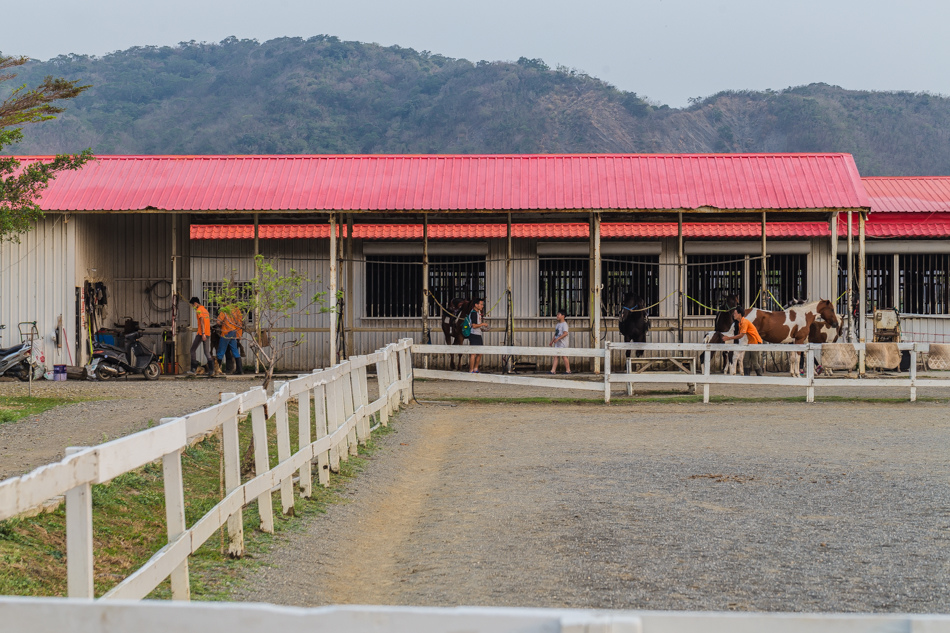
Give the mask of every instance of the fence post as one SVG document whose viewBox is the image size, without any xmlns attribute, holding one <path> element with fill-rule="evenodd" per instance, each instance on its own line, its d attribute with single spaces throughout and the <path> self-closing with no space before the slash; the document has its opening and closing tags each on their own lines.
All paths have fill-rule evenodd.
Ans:
<svg viewBox="0 0 950 633">
<path fill-rule="evenodd" d="M 814 357 L 815 359 L 814 350 L 809 343 L 806 352 L 806 376 L 808 383 L 806 390 L 806 401 L 810 403 L 814 403 Z"/>
<path fill-rule="evenodd" d="M 229 494 L 241 485 L 239 432 L 238 427 L 238 416 L 236 415 L 222 423 L 222 450 L 224 457 L 225 494 Z M 240 509 L 228 517 L 227 525 L 228 537 L 228 555 L 232 557 L 241 557 L 245 553 L 243 529 L 243 511 Z M 234 398 L 236 393 L 221 393 L 221 402 Z"/>
<path fill-rule="evenodd" d="M 909 370 L 910 374 L 910 401 L 915 403 L 917 396 L 917 389 L 916 385 L 917 373 L 917 344 L 915 343 L 910 351 L 911 357 L 911 361 Z"/>
<path fill-rule="evenodd" d="M 703 351 L 704 362 L 703 363 L 703 375 L 706 380 L 703 385 L 703 403 L 708 405 L 710 397 L 710 384 L 708 380 L 711 370 L 711 354 L 710 350 L 707 349 Z"/>
<path fill-rule="evenodd" d="M 344 424 L 345 420 L 344 416 L 342 387 L 342 377 L 337 377 L 328 384 L 328 415 L 330 432 L 335 435 Z M 347 439 L 345 433 L 339 438 L 333 442 L 330 453 L 330 470 L 335 473 L 340 473 L 340 461 L 347 461 Z"/>
<path fill-rule="evenodd" d="M 252 434 L 254 445 L 255 475 L 259 476 L 270 469 L 269 462 L 267 429 L 266 428 L 266 414 L 264 404 L 253 408 L 251 412 L 252 424 Z M 273 505 L 271 493 L 269 489 L 257 497 L 260 519 L 260 528 L 263 532 L 274 533 Z"/>
<path fill-rule="evenodd" d="M 315 386 L 313 391 L 314 405 L 314 414 L 316 426 L 316 439 L 320 440 L 328 435 L 328 422 L 326 398 L 326 389 L 325 384 L 320 384 Z M 318 480 L 321 485 L 325 487 L 329 486 L 329 456 L 332 451 L 323 451 L 317 454 Z"/>
<path fill-rule="evenodd" d="M 399 353 L 394 343 L 391 346 L 389 361 L 389 366 L 390 386 L 396 385 L 399 380 Z M 397 388 L 390 396 L 390 413 L 393 414 L 399 409 L 401 396 L 401 391 Z"/>
<path fill-rule="evenodd" d="M 297 396 L 298 406 L 298 450 L 302 450 L 311 444 L 311 390 L 307 389 Z M 299 484 L 302 498 L 310 498 L 312 494 L 312 480 L 311 461 L 307 460 L 301 467 L 299 471 Z M 305 378 L 310 374 L 301 374 L 299 378 Z"/>
<path fill-rule="evenodd" d="M 366 421 L 365 408 L 361 413 L 360 410 L 362 403 L 362 387 L 360 383 L 361 373 L 360 369 L 351 368 L 350 377 L 350 384 L 352 393 L 354 412 L 358 414 L 355 423 L 355 429 L 358 443 L 364 446 L 367 442 L 368 428 Z M 359 359 L 362 357 L 355 357 Z"/>
<path fill-rule="evenodd" d="M 400 378 L 406 382 L 402 389 L 402 404 L 407 405 L 410 403 L 412 390 L 411 351 L 407 345 L 400 353 Z"/>
<path fill-rule="evenodd" d="M 347 371 L 342 382 L 342 388 L 344 421 L 348 426 L 349 420 L 353 417 L 355 409 L 354 405 L 352 379 L 352 364 L 347 360 Z M 354 428 L 348 428 L 346 435 L 349 455 L 355 456 L 358 455 L 358 442 L 356 430 L 354 424 Z"/>
<path fill-rule="evenodd" d="M 629 376 L 632 372 L 632 359 L 629 357 L 625 357 L 626 370 L 626 374 Z M 634 396 L 634 391 L 633 382 L 626 382 L 626 392 L 628 396 Z"/>
<path fill-rule="evenodd" d="M 389 375 L 388 368 L 388 361 L 389 353 L 387 348 L 383 348 L 383 352 L 384 356 L 382 360 L 376 363 L 378 388 L 379 398 L 385 399 L 382 407 L 379 412 L 379 418 L 381 426 L 388 426 L 390 400 L 388 396 Z"/>
<path fill-rule="evenodd" d="M 182 449 L 178 449 L 163 456 L 163 479 L 165 500 L 167 533 L 169 544 L 186 532 L 183 480 L 181 457 Z M 190 591 L 188 563 L 187 557 L 181 564 L 172 571 L 170 576 L 172 595 L 173 600 L 190 600 Z M 172 422 L 177 418 L 161 418 L 160 425 Z"/>
<path fill-rule="evenodd" d="M 90 483 L 85 483 L 65 492 L 67 543 L 67 595 L 71 598 L 94 598 L 93 565 L 93 533 L 91 487 Z M 83 451 L 86 447 L 68 447 L 65 451 L 66 457 Z"/>
<path fill-rule="evenodd" d="M 286 461 L 292 457 L 289 429 L 289 423 L 286 398 L 279 403 L 275 415 L 277 442 L 278 464 Z M 292 477 L 288 477 L 280 481 L 280 494 L 283 516 L 293 515 L 294 509 L 293 482 Z M 283 381 L 274 383 L 274 393 L 278 394 L 285 389 L 289 390 L 289 382 Z"/>
<path fill-rule="evenodd" d="M 611 369 L 610 345 L 610 341 L 605 341 L 604 346 L 605 359 L 603 375 L 604 377 L 604 403 L 609 405 L 611 396 L 611 385 L 609 381 Z"/>
</svg>

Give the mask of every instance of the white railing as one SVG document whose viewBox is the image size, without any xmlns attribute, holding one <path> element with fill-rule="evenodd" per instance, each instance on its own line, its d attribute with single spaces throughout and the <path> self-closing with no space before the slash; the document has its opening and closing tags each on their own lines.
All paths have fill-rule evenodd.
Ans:
<svg viewBox="0 0 950 633">
<path fill-rule="evenodd" d="M 62 599 L 0 598 L 0 612 L 4 631 L 39 633 L 125 633 L 132 630 L 138 633 L 207 633 L 212 630 L 232 633 L 259 633 L 263 630 L 288 631 L 344 631 L 348 633 L 446 633 L 464 631 L 468 633 L 692 633 L 700 630 L 706 633 L 826 633 L 830 632 L 865 633 L 912 631 L 950 633 L 950 616 L 933 614 L 746 613 L 651 611 L 628 611 L 487 607 L 453 607 L 333 606 L 307 609 L 260 604 L 78 601 Z"/>
<path fill-rule="evenodd" d="M 611 362 L 605 362 L 602 380 L 598 381 L 482 373 L 474 374 L 463 370 L 457 371 L 414 369 L 414 377 L 422 378 L 596 391 L 602 393 L 605 402 L 610 402 L 613 384 L 631 385 L 637 383 L 703 385 L 703 402 L 708 404 L 710 384 L 783 386 L 805 388 L 807 402 L 814 402 L 815 387 L 907 387 L 910 401 L 916 401 L 918 387 L 950 387 L 950 379 L 917 378 L 917 354 L 929 353 L 929 343 L 897 343 L 897 348 L 911 354 L 909 376 L 881 378 L 866 377 L 856 380 L 817 377 L 814 373 L 814 355 L 822 350 L 822 344 L 763 344 L 750 346 L 729 344 L 687 343 L 620 343 L 606 342 L 604 348 L 562 348 L 540 347 L 490 346 L 477 347 L 441 345 L 412 345 L 412 354 L 478 354 L 526 357 L 551 357 L 560 356 L 611 359 L 613 352 L 662 352 L 676 358 L 687 355 L 704 358 L 702 374 L 671 372 L 615 373 L 611 371 Z M 714 352 L 738 352 L 798 352 L 806 355 L 806 375 L 801 377 L 786 375 L 742 376 L 711 373 L 710 355 Z M 854 351 L 865 351 L 866 343 L 854 343 Z"/>
<path fill-rule="evenodd" d="M 227 524 L 230 555 L 244 554 L 243 509 L 256 500 L 261 518 L 260 530 L 273 533 L 274 525 L 271 491 L 279 486 L 282 512 L 287 515 L 294 506 L 293 476 L 299 474 L 300 495 L 308 498 L 312 492 L 311 463 L 316 463 L 320 485 L 329 485 L 329 471 L 338 471 L 340 462 L 357 453 L 357 445 L 365 443 L 376 426 L 385 425 L 400 403 L 409 404 L 412 384 L 411 339 L 404 339 L 368 355 L 354 357 L 338 365 L 275 384 L 274 393 L 269 398 L 261 386 L 241 394 L 222 393 L 221 403 L 182 417 L 162 419 L 159 426 L 91 448 L 70 447 L 64 460 L 0 483 L 0 520 L 16 516 L 62 494 L 66 499 L 67 561 L 68 596 L 93 598 L 93 539 L 91 485 L 102 483 L 160 459 L 163 465 L 168 541 L 148 562 L 104 595 L 103 599 L 139 600 L 145 597 L 166 578 L 171 577 L 172 599 L 189 599 L 188 558 L 216 531 Z M 180 453 L 193 441 L 221 429 L 226 493 L 222 501 L 189 528 L 185 523 L 185 504 Z M 249 413 L 251 417 L 255 471 L 254 479 L 241 483 L 238 420 Z M 298 400 L 299 436 L 297 452 L 292 451 L 287 404 L 291 398 Z M 267 426 L 271 419 L 276 426 L 278 465 L 270 469 Z M 379 393 L 372 401 L 368 391 L 367 366 L 375 365 Z M 316 439 L 311 431 L 311 404 L 314 408 Z"/>
</svg>

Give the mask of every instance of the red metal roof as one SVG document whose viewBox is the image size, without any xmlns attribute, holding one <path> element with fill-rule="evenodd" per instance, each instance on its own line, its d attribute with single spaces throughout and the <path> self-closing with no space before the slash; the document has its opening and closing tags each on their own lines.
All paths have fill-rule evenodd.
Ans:
<svg viewBox="0 0 950 633">
<path fill-rule="evenodd" d="M 869 177 L 862 179 L 870 201 L 872 212 L 950 212 L 950 177 Z"/>
<path fill-rule="evenodd" d="M 851 154 L 685 154 L 677 155 L 387 155 L 183 156 L 101 156 L 78 171 L 60 173 L 43 194 L 41 208 L 50 211 L 136 211 L 150 209 L 172 211 L 405 211 L 635 210 L 654 211 L 709 208 L 728 210 L 789 209 L 813 210 L 863 208 L 870 206 Z M 28 160 L 45 160 L 49 157 L 24 157 Z"/>
<path fill-rule="evenodd" d="M 950 212 L 944 213 L 896 213 L 880 212 L 869 214 L 865 226 L 866 236 L 873 238 L 943 238 L 950 237 Z M 847 235 L 847 216 L 839 216 L 839 236 Z M 858 218 L 852 218 L 854 235 L 858 232 Z"/>
<path fill-rule="evenodd" d="M 562 239 L 588 239 L 588 224 L 578 223 L 519 224 L 512 224 L 512 236 L 519 238 Z M 504 224 L 434 224 L 429 226 L 430 239 L 474 239 L 505 238 L 508 230 Z M 691 238 L 755 238 L 760 236 L 761 226 L 757 223 L 684 223 L 684 236 Z M 631 238 L 652 239 L 677 236 L 677 225 L 672 223 L 603 223 L 601 228 L 602 238 Z M 354 238 L 375 240 L 422 239 L 424 230 L 420 224 L 355 224 Z M 260 239 L 308 239 L 329 237 L 329 227 L 325 224 L 259 225 Z M 767 224 L 767 238 L 817 237 L 830 235 L 827 223 L 813 222 L 794 223 L 776 222 Z M 253 225 L 192 225 L 190 231 L 191 239 L 253 239 Z"/>
</svg>

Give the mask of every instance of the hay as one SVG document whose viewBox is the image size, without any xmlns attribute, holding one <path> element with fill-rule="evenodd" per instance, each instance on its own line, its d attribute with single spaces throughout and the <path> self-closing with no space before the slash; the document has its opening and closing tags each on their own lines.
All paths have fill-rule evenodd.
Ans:
<svg viewBox="0 0 950 633">
<path fill-rule="evenodd" d="M 858 355 L 852 344 L 846 343 L 827 343 L 822 346 L 821 357 L 821 362 L 822 366 L 832 370 L 843 370 L 850 371 L 856 368 L 858 360 Z"/>
<path fill-rule="evenodd" d="M 932 370 L 950 370 L 950 344 L 941 344 L 931 343 L 929 347 L 929 353 L 927 363 L 927 367 Z"/>
<path fill-rule="evenodd" d="M 897 343 L 866 343 L 866 350 L 865 363 L 867 368 L 878 369 L 895 369 L 899 367 L 902 355 L 898 347 Z"/>
</svg>

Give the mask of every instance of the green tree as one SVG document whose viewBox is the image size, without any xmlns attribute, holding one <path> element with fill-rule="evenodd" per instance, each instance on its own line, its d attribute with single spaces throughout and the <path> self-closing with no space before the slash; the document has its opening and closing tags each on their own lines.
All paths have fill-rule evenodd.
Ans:
<svg viewBox="0 0 950 633">
<path fill-rule="evenodd" d="M 325 306 L 326 292 L 318 292 L 309 297 L 304 295 L 304 288 L 310 281 L 306 276 L 292 268 L 284 276 L 277 270 L 276 261 L 267 261 L 261 254 L 255 257 L 255 277 L 248 282 L 236 282 L 224 279 L 220 291 L 209 293 L 209 301 L 220 305 L 219 314 L 238 315 L 244 331 L 251 334 L 249 338 L 251 349 L 264 368 L 263 388 L 267 389 L 271 384 L 276 366 L 286 353 L 304 342 L 304 337 L 294 331 L 293 327 L 280 327 L 291 322 L 293 317 L 314 311 L 325 312 L 330 310 Z M 255 321 L 250 321 L 253 314 Z"/>
<path fill-rule="evenodd" d="M 76 170 L 94 157 L 88 149 L 77 155 L 59 155 L 51 160 L 35 161 L 25 164 L 11 156 L 0 156 L 0 240 L 19 241 L 19 235 L 30 230 L 44 215 L 37 202 L 39 196 L 56 174 L 65 170 Z M 6 146 L 23 140 L 22 126 L 55 118 L 64 109 L 54 103 L 76 97 L 90 86 L 78 86 L 78 81 L 70 81 L 49 76 L 35 88 L 29 89 L 25 84 L 13 89 L 5 100 L 0 103 L 0 152 Z M 9 70 L 27 63 L 28 58 L 0 55 L 0 85 L 17 77 Z"/>
</svg>

